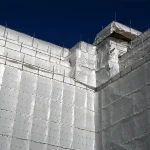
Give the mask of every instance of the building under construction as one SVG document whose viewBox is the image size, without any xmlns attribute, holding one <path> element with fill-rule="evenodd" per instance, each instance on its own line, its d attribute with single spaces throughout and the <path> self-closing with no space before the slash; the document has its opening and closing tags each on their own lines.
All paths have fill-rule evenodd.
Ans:
<svg viewBox="0 0 150 150">
<path fill-rule="evenodd" d="M 112 22 L 97 34 L 93 44 L 86 43 L 81 41 L 70 49 L 58 46 L 15 31 L 2 26 L 0 26 L 0 150 L 150 150 L 150 29 L 143 33 L 121 24 L 117 22 Z"/>
</svg>

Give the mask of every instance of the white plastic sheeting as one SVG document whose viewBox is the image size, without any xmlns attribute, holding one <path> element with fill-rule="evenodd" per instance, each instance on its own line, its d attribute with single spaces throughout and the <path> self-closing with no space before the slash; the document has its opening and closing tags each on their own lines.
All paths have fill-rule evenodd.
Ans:
<svg viewBox="0 0 150 150">
<path fill-rule="evenodd" d="M 64 57 L 68 55 L 69 51 L 68 49 L 60 47 L 51 43 L 40 40 L 22 33 L 12 30 L 2 26 L 0 26 L 0 34 L 1 38 L 7 38 L 7 40 L 14 42 L 18 44 L 20 44 L 24 45 L 29 48 L 34 50 L 36 49 L 37 51 L 41 51 L 42 53 L 47 52 L 51 53 L 52 54 L 57 56 L 61 56 Z"/>
<path fill-rule="evenodd" d="M 0 150 L 80 150 L 146 150 L 150 149 L 149 139 L 150 141 L 150 85 L 150 66 L 149 55 L 145 56 L 143 65 L 136 67 L 124 75 L 120 71 L 119 60 L 125 58 L 131 51 L 136 49 L 136 39 L 133 41 L 132 50 L 127 52 L 127 42 L 110 37 L 105 40 L 96 47 L 81 41 L 70 50 L 47 43 L 3 27 L 0 27 L 0 117 Z M 141 50 L 146 54 L 150 53 L 147 35 L 145 32 L 145 48 L 140 48 L 143 43 L 137 46 Z M 109 80 L 115 82 L 105 82 L 116 74 L 122 76 L 114 80 Z M 130 32 L 122 24 L 119 33 L 123 28 L 126 32 Z M 121 24 L 116 25 L 117 31 Z M 101 89 L 95 86 L 103 85 Z M 136 36 L 136 31 L 133 31 Z M 118 59 L 119 55 L 122 57 Z"/>
<path fill-rule="evenodd" d="M 122 70 L 131 65 L 135 63 L 139 60 L 141 60 L 142 62 L 143 57 L 149 53 L 150 51 L 149 47 L 150 45 L 150 30 L 148 30 L 142 34 L 135 39 L 129 43 L 129 47 L 131 48 L 128 48 L 128 52 L 121 57 L 119 59 L 119 66 L 120 70 Z"/>
<path fill-rule="evenodd" d="M 95 134 L 96 140 L 96 149 L 107 150 L 146 150 L 150 149 L 150 143 L 149 145 L 150 135 L 150 93 L 150 69 L 149 71 L 150 65 L 150 61 L 148 61 L 150 57 L 149 37 L 147 34 L 149 33 L 143 33 L 146 35 L 141 35 L 145 40 L 141 42 L 135 39 L 133 45 L 134 48 L 129 51 L 119 59 L 124 60 L 125 57 L 128 62 L 127 66 L 125 66 L 129 68 L 124 69 L 118 74 L 113 78 L 105 78 L 104 84 L 102 85 L 101 90 L 97 92 L 98 99 L 100 100 L 99 108 L 100 124 L 100 130 Z M 140 51 L 139 57 L 137 56 Z"/>
<path fill-rule="evenodd" d="M 47 43 L 14 31 L 0 27 L 0 33 L 3 37 L 0 37 L 0 149 L 5 150 L 66 150 L 64 149 L 73 150 L 95 150 L 95 121 L 98 115 L 95 116 L 95 107 L 97 107 L 97 103 L 95 97 L 95 92 L 84 85 L 70 78 L 70 73 L 71 69 L 70 64 L 65 57 L 69 55 L 68 50 L 64 48 L 56 46 L 50 43 Z M 96 64 L 93 64 L 89 61 L 89 66 L 93 66 Z M 89 84 L 93 84 L 93 81 L 88 80 Z M 93 59 L 93 57 L 88 56 L 89 60 Z M 93 53 L 89 49 L 89 53 Z M 88 76 L 92 75 L 87 73 Z M 87 78 L 91 79 L 93 78 L 89 77 Z"/>
<path fill-rule="evenodd" d="M 120 23 L 114 21 L 112 22 L 101 31 L 97 34 L 96 39 L 95 37 L 94 45 L 96 45 L 101 42 L 106 38 L 110 36 L 113 32 L 115 32 L 126 37 L 127 36 L 131 36 L 131 38 L 133 38 L 141 34 L 142 33 L 132 28 L 126 26 Z"/>
<path fill-rule="evenodd" d="M 95 101 L 95 95 L 93 91 L 72 85 L 52 79 L 48 78 L 22 70 L 2 64 L 0 66 L 0 78 L 1 82 L 0 91 L 0 140 L 0 149 L 11 150 L 20 150 L 24 149 L 31 150 L 49 150 L 51 146 L 55 149 L 72 149 L 79 150 L 77 149 L 88 150 L 94 150 L 95 144 Z"/>
<path fill-rule="evenodd" d="M 99 113 L 102 114 L 102 125 L 100 130 L 98 134 L 99 138 L 99 143 L 101 143 L 101 150 L 109 150 L 107 149 L 114 150 L 148 150 L 150 147 L 149 141 L 150 139 L 149 133 L 150 134 L 150 107 L 150 85 L 149 87 L 150 79 L 150 72 L 148 68 L 150 68 L 150 62 L 148 62 L 139 67 L 131 72 L 120 78 L 99 91 L 99 99 L 101 102 Z"/>
<path fill-rule="evenodd" d="M 141 44 L 142 44 L 142 42 L 147 40 L 149 38 L 150 34 L 150 29 L 149 29 L 142 34 L 138 36 L 128 44 L 130 45 L 132 49 L 136 47 Z"/>
<path fill-rule="evenodd" d="M 107 81 L 112 77 L 120 72 L 119 63 L 119 56 L 121 56 L 125 53 L 127 52 L 127 48 L 128 46 L 127 42 L 121 41 L 123 40 L 118 40 L 114 38 L 110 37 L 111 38 L 108 38 L 102 43 L 97 46 L 97 67 L 96 78 L 97 86 L 98 86 Z"/>
<path fill-rule="evenodd" d="M 32 48 L 34 47 L 29 47 L 25 45 L 18 43 L 14 42 L 16 41 L 11 41 L 6 38 L 0 37 L 0 50 L 1 48 L 0 55 L 1 57 L 5 57 L 10 60 L 12 61 L 16 61 L 19 63 L 15 65 L 19 68 L 19 64 L 24 64 L 24 69 L 27 65 L 29 68 L 27 69 L 33 72 L 38 72 L 38 70 L 45 70 L 43 71 L 48 72 L 51 74 L 53 73 L 64 76 L 69 76 L 70 68 L 71 70 L 69 62 L 65 61 L 64 57 L 62 56 L 56 55 L 56 52 L 55 53 L 55 54 L 51 52 L 46 52 L 38 49 Z M 55 46 L 53 50 L 56 51 Z M 57 54 L 59 54 L 59 50 L 58 52 Z M 21 65 L 20 66 L 21 68 Z"/>
<path fill-rule="evenodd" d="M 72 68 L 70 73 L 70 77 L 74 78 L 75 80 L 84 84 L 91 87 L 96 87 L 96 74 L 97 62 L 96 47 L 87 43 L 83 42 L 79 42 L 78 44 L 73 47 L 70 51 L 70 55 L 66 58 L 68 59 L 70 63 Z"/>
</svg>

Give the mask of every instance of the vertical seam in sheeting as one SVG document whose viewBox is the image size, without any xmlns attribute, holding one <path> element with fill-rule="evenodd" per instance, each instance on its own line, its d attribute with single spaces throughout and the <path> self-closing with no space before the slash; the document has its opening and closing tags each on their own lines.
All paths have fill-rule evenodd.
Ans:
<svg viewBox="0 0 150 150">
<path fill-rule="evenodd" d="M 64 84 L 65 83 L 61 82 L 61 101 L 60 102 L 61 106 L 60 110 L 61 109 L 60 122 L 60 130 L 59 143 L 58 143 L 60 147 L 61 143 L 60 145 L 61 139 L 61 130 L 62 126 L 61 122 L 62 118 L 62 114 L 63 100 L 63 91 L 64 93 L 63 89 L 64 90 L 63 86 L 64 88 Z"/>
<path fill-rule="evenodd" d="M 11 143 L 13 138 L 13 135 L 15 122 L 17 111 L 16 113 L 17 106 L 19 102 L 18 97 L 19 99 L 19 90 L 16 91 L 18 91 L 17 100 L 18 100 L 16 104 L 15 112 L 14 116 L 15 114 L 13 122 L 12 131 L 11 135 L 12 135 L 10 142 L 10 145 Z M 22 71 L 17 69 L 17 72 L 19 72 L 18 75 L 20 72 L 20 79 L 18 87 L 19 88 L 21 84 L 22 75 Z M 11 148 L 11 145 L 10 146 L 9 148 Z"/>
<path fill-rule="evenodd" d="M 50 90 L 51 90 L 49 95 L 49 99 L 48 110 L 47 121 L 48 123 L 47 128 L 47 132 L 46 130 L 47 133 L 46 138 L 45 142 L 46 140 L 48 144 L 49 132 L 49 126 L 50 122 L 51 110 L 51 102 L 52 88 L 52 79 L 50 79 L 51 85 Z"/>
<path fill-rule="evenodd" d="M 30 115 L 32 119 L 31 123 L 32 121 L 31 126 L 29 132 L 30 137 L 29 137 L 31 140 L 32 132 L 33 123 L 34 119 L 33 121 L 34 117 L 34 111 L 35 107 L 36 95 L 37 87 L 38 79 L 38 75 L 36 75 L 37 79 L 36 77 L 36 84 L 34 98 L 34 102 L 32 108 L 32 112 L 30 112 Z M 29 142 L 29 150 L 30 150 L 31 142 Z M 32 74 L 32 73 L 31 72 L 31 74 Z M 35 75 L 35 74 L 34 73 L 34 75 Z"/>
<path fill-rule="evenodd" d="M 73 87 L 74 91 L 73 100 L 73 105 L 72 103 L 73 112 L 72 110 L 73 114 L 72 112 L 72 118 L 73 118 L 71 126 L 72 128 L 72 136 L 71 147 L 70 147 L 72 150 L 74 138 L 74 130 L 75 116 L 75 111 L 74 113 L 75 109 L 74 107 L 75 107 L 74 103 L 75 105 L 75 99 L 76 91 L 76 87 Z"/>
</svg>

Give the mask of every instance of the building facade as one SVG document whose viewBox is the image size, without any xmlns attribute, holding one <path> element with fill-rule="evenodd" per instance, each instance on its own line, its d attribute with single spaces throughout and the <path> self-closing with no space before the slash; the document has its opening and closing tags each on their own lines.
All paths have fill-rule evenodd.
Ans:
<svg viewBox="0 0 150 150">
<path fill-rule="evenodd" d="M 0 25 L 0 150 L 93 150 L 150 150 L 150 144 L 150 89 L 150 29 L 143 33 L 116 22 L 112 22 L 97 34 L 93 44 L 91 44 L 81 41 L 70 49 L 58 46 L 12 30 L 4 27 Z"/>
</svg>

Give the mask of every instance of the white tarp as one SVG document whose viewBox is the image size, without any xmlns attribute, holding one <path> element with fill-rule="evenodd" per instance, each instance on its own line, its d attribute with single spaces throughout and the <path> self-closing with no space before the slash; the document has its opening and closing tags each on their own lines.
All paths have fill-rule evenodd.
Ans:
<svg viewBox="0 0 150 150">
<path fill-rule="evenodd" d="M 65 59 L 69 60 L 70 64 L 72 68 L 70 73 L 70 77 L 74 78 L 75 80 L 84 84 L 88 86 L 95 87 L 96 87 L 96 74 L 97 62 L 96 47 L 87 43 L 83 42 L 79 42 L 78 44 L 73 47 L 70 51 L 70 55 Z"/>
<path fill-rule="evenodd" d="M 126 26 L 120 23 L 114 21 L 107 26 L 101 31 L 97 34 L 96 39 L 95 37 L 94 45 L 96 45 L 112 34 L 115 30 L 116 33 L 118 33 L 122 35 L 127 35 L 129 34 L 133 36 L 134 37 L 135 37 L 141 34 L 142 33 L 132 28 Z"/>
<path fill-rule="evenodd" d="M 150 61 L 147 60 L 144 64 L 118 79 L 109 83 L 105 82 L 119 72 L 118 66 L 119 62 L 118 57 L 122 55 L 122 58 L 126 57 L 125 53 L 130 54 L 127 51 L 127 43 L 117 39 L 110 38 L 104 41 L 97 47 L 81 41 L 70 50 L 47 43 L 12 30 L 0 26 L 0 150 L 150 150 L 150 109 Z M 146 47 L 141 48 L 141 44 L 133 49 L 135 52 L 137 49 L 142 50 L 147 54 L 149 53 L 149 40 L 145 40 Z M 115 22 L 116 27 L 120 32 L 123 28 L 128 33 L 130 29 Z M 96 82 L 98 86 L 102 85 L 101 88 L 96 88 Z M 135 30 L 131 31 L 135 34 Z M 134 45 L 137 43 L 135 39 Z M 37 49 L 37 44 L 40 49 Z"/>
<path fill-rule="evenodd" d="M 119 65 L 119 56 L 121 56 L 127 52 L 127 46 L 128 48 L 127 42 L 110 37 L 111 38 L 106 39 L 103 43 L 98 46 L 97 47 L 97 70 L 96 74 L 97 86 L 98 86 L 107 81 L 112 77 L 119 73 L 120 70 Z"/>
</svg>

